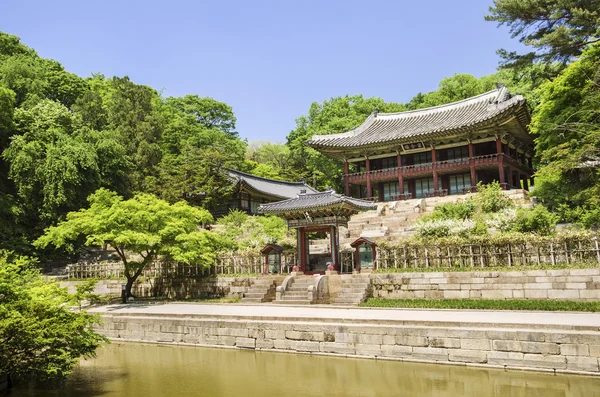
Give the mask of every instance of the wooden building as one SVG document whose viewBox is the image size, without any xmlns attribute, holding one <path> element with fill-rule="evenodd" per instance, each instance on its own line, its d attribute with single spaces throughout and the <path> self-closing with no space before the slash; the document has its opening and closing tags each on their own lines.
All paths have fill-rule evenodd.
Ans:
<svg viewBox="0 0 600 397">
<path fill-rule="evenodd" d="M 218 208 L 213 214 L 216 217 L 227 214 L 231 210 L 239 209 L 251 215 L 259 215 L 258 207 L 262 204 L 280 201 L 296 197 L 300 194 L 313 193 L 319 192 L 303 182 L 293 182 L 269 179 L 230 169 L 228 171 L 230 178 L 235 185 L 235 193 L 231 201 Z"/>
<path fill-rule="evenodd" d="M 528 132 L 527 126 L 530 121 L 530 115 L 523 96 L 511 95 L 504 86 L 498 84 L 496 89 L 474 97 L 441 106 L 396 113 L 372 113 L 362 125 L 346 133 L 315 136 L 306 144 L 326 155 L 344 161 L 345 165 L 344 177 L 345 195 L 360 198 L 372 198 L 379 201 L 384 201 L 473 192 L 478 182 L 487 183 L 496 180 L 506 189 L 515 188 L 528 189 L 532 176 L 533 139 Z"/>
<path fill-rule="evenodd" d="M 346 197 L 330 189 L 324 192 L 310 193 L 303 193 L 293 198 L 287 200 L 261 205 L 259 210 L 263 213 L 275 215 L 285 219 L 290 229 L 297 229 L 297 265 L 300 271 L 309 274 L 323 274 L 327 268 L 327 263 L 331 263 L 336 271 L 341 271 L 341 265 L 339 251 L 339 226 L 346 227 L 351 216 L 359 212 L 376 209 L 373 202 Z M 311 253 L 309 241 L 313 233 L 327 234 L 329 239 L 329 253 L 323 259 L 321 254 Z"/>
</svg>

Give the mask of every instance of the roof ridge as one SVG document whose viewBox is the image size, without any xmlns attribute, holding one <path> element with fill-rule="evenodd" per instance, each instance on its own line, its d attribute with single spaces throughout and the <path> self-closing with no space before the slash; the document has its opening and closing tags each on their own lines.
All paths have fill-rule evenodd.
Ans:
<svg viewBox="0 0 600 397">
<path fill-rule="evenodd" d="M 284 183 L 290 185 L 309 186 L 312 190 L 313 188 L 308 185 L 307 185 L 305 181 L 294 182 L 290 181 L 272 179 L 255 175 L 237 170 L 230 168 L 226 168 L 228 171 L 250 177 L 263 180 L 265 181 L 277 183 Z"/>
<path fill-rule="evenodd" d="M 358 126 L 348 131 L 341 133 L 321 134 L 313 135 L 312 140 L 316 139 L 316 138 L 320 139 L 329 138 L 329 137 L 334 138 L 340 138 L 351 137 L 357 135 L 361 132 L 366 129 L 375 121 L 377 117 L 372 112 L 363 123 Z"/>
<path fill-rule="evenodd" d="M 443 108 L 450 107 L 467 102 L 475 101 L 476 99 L 493 94 L 497 97 L 500 93 L 505 87 L 497 88 L 471 97 L 456 101 L 440 105 L 423 108 L 391 113 L 379 113 L 378 116 L 390 116 L 404 114 L 409 114 L 429 111 L 430 110 L 435 110 Z"/>
</svg>

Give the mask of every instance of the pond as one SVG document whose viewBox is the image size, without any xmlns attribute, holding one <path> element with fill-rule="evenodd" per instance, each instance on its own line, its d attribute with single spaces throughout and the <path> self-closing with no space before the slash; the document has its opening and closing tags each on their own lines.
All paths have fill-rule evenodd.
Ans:
<svg viewBox="0 0 600 397">
<path fill-rule="evenodd" d="M 111 396 L 177 397 L 276 396 L 381 397 L 385 396 L 436 397 L 489 397 L 493 396 L 530 397 L 600 397 L 600 378 L 569 375 L 557 375 L 518 371 L 508 371 L 457 366 L 291 354 L 241 350 L 143 344 L 112 343 L 99 349 L 97 358 L 81 362 L 65 385 L 59 389 L 43 390 L 22 387 L 12 391 L 9 397 L 34 396 L 38 397 Z"/>
</svg>

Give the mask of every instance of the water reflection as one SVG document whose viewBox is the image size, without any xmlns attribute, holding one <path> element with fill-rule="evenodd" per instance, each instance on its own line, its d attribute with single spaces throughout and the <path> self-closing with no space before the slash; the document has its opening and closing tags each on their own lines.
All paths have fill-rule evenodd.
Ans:
<svg viewBox="0 0 600 397">
<path fill-rule="evenodd" d="M 221 349 L 130 344 L 111 344 L 100 350 L 96 359 L 82 362 L 63 388 L 52 390 L 19 389 L 10 393 L 10 397 L 33 396 L 47 397 L 104 396 L 184 397 L 188 396 L 213 397 L 238 396 L 283 396 L 380 397 L 384 396 L 437 397 L 489 397 L 496 396 L 527 397 L 600 397 L 600 378 L 540 374 L 528 372 L 477 369 L 450 366 L 341 358 Z"/>
</svg>

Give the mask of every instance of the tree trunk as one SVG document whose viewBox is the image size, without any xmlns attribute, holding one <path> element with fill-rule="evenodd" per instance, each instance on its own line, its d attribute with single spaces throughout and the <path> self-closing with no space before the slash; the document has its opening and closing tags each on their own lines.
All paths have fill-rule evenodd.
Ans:
<svg viewBox="0 0 600 397">
<path fill-rule="evenodd" d="M 131 297 L 135 297 L 134 296 L 131 291 L 132 289 L 133 283 L 137 280 L 138 276 L 138 275 L 133 274 L 135 275 L 132 277 L 127 276 L 126 291 L 126 296 L 127 298 Z"/>
</svg>

